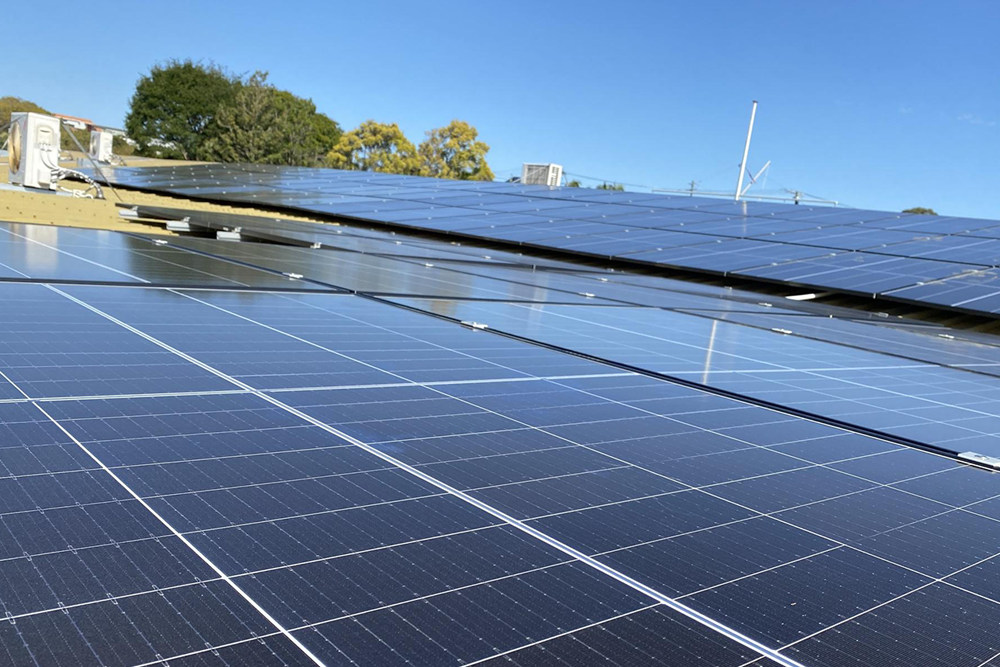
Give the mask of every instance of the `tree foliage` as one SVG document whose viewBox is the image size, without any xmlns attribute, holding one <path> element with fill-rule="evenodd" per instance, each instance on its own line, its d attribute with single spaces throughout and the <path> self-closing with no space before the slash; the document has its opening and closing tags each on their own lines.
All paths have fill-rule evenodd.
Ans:
<svg viewBox="0 0 1000 667">
<path fill-rule="evenodd" d="M 427 132 L 425 141 L 420 144 L 418 151 L 421 163 L 420 174 L 424 176 L 462 180 L 493 180 L 494 176 L 486 160 L 486 154 L 489 150 L 489 146 L 478 139 L 478 130 L 467 122 L 456 119 L 444 127 L 434 129 Z"/>
<path fill-rule="evenodd" d="M 12 112 L 32 112 L 47 115 L 52 115 L 50 111 L 32 102 L 13 96 L 0 97 L 0 146 L 6 141 L 8 136 L 8 127 Z M 85 130 L 76 130 L 63 125 L 61 129 L 61 150 L 77 150 L 76 145 L 70 137 L 70 132 L 79 140 L 84 147 L 89 147 L 89 132 Z"/>
<path fill-rule="evenodd" d="M 203 159 L 224 162 L 313 166 L 319 164 L 340 130 L 336 122 L 317 112 L 313 102 L 278 89 L 267 82 L 267 73 L 258 71 L 241 84 L 232 101 L 223 103 L 214 115 L 210 136 L 199 149 L 198 156 Z"/>
<path fill-rule="evenodd" d="M 7 140 L 8 134 L 8 128 L 11 118 L 11 113 L 23 111 L 39 113 L 49 115 L 49 112 L 36 104 L 20 98 L 11 96 L 0 97 L 0 146 Z"/>
<path fill-rule="evenodd" d="M 916 214 L 934 215 L 938 215 L 935 210 L 931 208 L 921 207 L 911 207 L 913 208 L 906 209 L 902 211 L 903 213 Z"/>
<path fill-rule="evenodd" d="M 113 154 L 115 155 L 127 157 L 135 154 L 135 146 L 129 143 L 119 136 L 113 136 L 112 149 Z"/>
<path fill-rule="evenodd" d="M 315 107 L 313 106 L 314 112 L 312 118 L 313 132 L 313 136 L 317 146 L 317 152 L 321 162 L 325 157 L 338 143 L 343 133 L 341 126 L 335 121 L 323 113 L 315 112 Z"/>
<path fill-rule="evenodd" d="M 620 191 L 626 190 L 622 184 L 604 182 L 597 186 L 596 185 L 596 189 Z"/>
<path fill-rule="evenodd" d="M 172 60 L 152 67 L 149 73 L 140 78 L 130 102 L 130 109 L 125 120 L 125 129 L 130 138 L 137 142 L 137 152 L 142 155 L 152 155 L 193 159 L 198 156 L 201 145 L 210 138 L 212 122 L 220 105 L 232 101 L 241 86 L 239 80 L 216 65 L 190 61 Z"/>
<path fill-rule="evenodd" d="M 404 174 L 415 174 L 419 172 L 420 164 L 416 148 L 405 136 L 396 123 L 386 124 L 369 120 L 364 122 L 357 128 L 343 134 L 327 156 L 328 165 L 335 168 L 363 170 Z"/>
<path fill-rule="evenodd" d="M 578 188 L 582 187 L 581 181 L 577 180 L 578 179 L 574 179 L 572 180 L 571 180 L 566 183 L 567 187 Z"/>
</svg>

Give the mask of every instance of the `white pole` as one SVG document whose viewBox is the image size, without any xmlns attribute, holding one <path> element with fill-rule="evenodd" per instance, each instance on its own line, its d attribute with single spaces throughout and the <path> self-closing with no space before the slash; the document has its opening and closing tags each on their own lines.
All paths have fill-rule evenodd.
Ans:
<svg viewBox="0 0 1000 667">
<path fill-rule="evenodd" d="M 750 120 L 742 159 L 740 164 L 738 180 L 735 195 L 735 201 L 739 201 L 742 193 L 742 187 L 748 154 L 750 145 L 756 110 L 758 102 L 755 99 L 753 102 Z"/>
</svg>

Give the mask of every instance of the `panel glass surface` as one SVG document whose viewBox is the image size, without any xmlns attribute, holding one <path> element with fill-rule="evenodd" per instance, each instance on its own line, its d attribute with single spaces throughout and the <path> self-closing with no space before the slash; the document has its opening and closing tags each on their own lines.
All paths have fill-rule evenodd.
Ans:
<svg viewBox="0 0 1000 667">
<path fill-rule="evenodd" d="M 282 289 L 324 289 L 316 285 L 304 286 L 285 277 L 260 269 L 238 265 L 205 256 L 199 257 L 156 244 L 152 241 L 115 232 L 15 223 L 0 223 L 0 268 L 6 277 L 40 279 L 58 281 L 81 281 L 118 283 Z"/>
<path fill-rule="evenodd" d="M 1 285 L 0 300 L 21 305 L 0 350 L 27 372 L 50 365 L 58 392 L 28 375 L 10 379 L 25 393 L 0 401 L 0 463 L 10 471 L 0 520 L 16 537 L 0 569 L 25 603 L 7 629 L 16 665 L 30 651 L 52 665 L 222 664 L 304 665 L 307 650 L 327 664 L 543 664 L 552 657 L 574 664 L 666 664 L 747 665 L 766 651 L 834 660 L 814 638 L 844 626 L 879 636 L 881 614 L 929 599 L 960 609 L 974 598 L 978 617 L 997 623 L 987 563 L 1000 549 L 997 476 L 917 450 L 355 296 L 85 286 Z M 521 310 L 534 323 L 555 311 L 575 318 L 571 334 L 590 341 L 598 327 L 638 327 L 643 340 L 670 334 L 665 356 L 684 373 L 757 378 L 792 373 L 821 379 L 875 372 L 873 353 L 645 307 L 544 306 Z M 964 666 L 982 654 L 952 633 L 920 648 L 931 660 Z M 589 283 L 635 295 L 669 297 L 667 289 L 563 275 L 560 287 Z M 946 378 L 909 377 L 910 364 L 897 377 L 939 391 L 972 392 Z M 139 562 L 146 547 L 156 549 L 137 569 L 113 570 L 120 551 Z M 717 288 L 693 286 L 684 303 L 705 303 Z M 895 638 L 888 632 L 872 649 L 892 657 Z M 617 337 L 612 344 L 647 359 L 653 354 Z M 182 380 L 160 391 L 152 389 L 164 374 Z M 127 380 L 97 394 L 89 388 L 121 377 Z M 150 356 L 113 363 L 133 350 Z M 135 386 L 125 368 L 143 371 Z M 47 566 L 50 550 L 66 557 Z M 949 627 L 966 627 L 949 611 Z"/>
<path fill-rule="evenodd" d="M 1000 382 L 996 377 L 789 335 L 782 328 L 776 331 L 745 327 L 718 320 L 654 309 L 582 308 L 551 306 L 526 307 L 499 303 L 461 303 L 426 300 L 405 303 L 462 320 L 471 320 L 534 340 L 636 367 L 783 405 L 958 452 L 970 450 L 1000 456 L 997 438 L 1000 432 L 999 404 L 995 398 Z"/>
<path fill-rule="evenodd" d="M 627 255 L 632 260 L 705 271 L 738 271 L 752 277 L 873 295 L 959 274 L 966 269 L 996 265 L 1000 253 L 993 248 L 997 221 L 913 215 L 876 211 L 834 209 L 759 202 L 725 202 L 714 199 L 496 183 L 469 182 L 307 168 L 265 168 L 252 165 L 199 165 L 190 167 L 109 169 L 110 180 L 121 185 L 168 192 L 195 193 L 224 201 L 241 201 L 337 215 L 421 230 L 468 235 L 477 238 L 568 250 L 604 257 Z M 706 244 L 693 253 L 676 250 L 672 244 L 649 245 L 648 240 L 577 245 L 570 237 L 600 230 L 594 224 L 705 233 L 745 241 L 742 245 L 718 249 Z M 950 251 L 913 246 L 913 255 L 889 252 L 897 261 L 882 263 L 885 255 L 841 254 L 817 262 L 814 258 L 836 251 L 873 251 L 926 236 L 973 235 L 981 230 L 984 243 L 965 246 L 965 241 L 947 242 Z M 567 231 L 548 238 L 537 226 L 564 221 Z M 968 308 L 989 313 L 994 310 L 992 300 Z M 771 244 L 749 247 L 750 239 L 765 239 Z M 896 298 L 919 298 L 919 291 Z M 818 256 L 802 247 L 820 248 Z"/>
</svg>

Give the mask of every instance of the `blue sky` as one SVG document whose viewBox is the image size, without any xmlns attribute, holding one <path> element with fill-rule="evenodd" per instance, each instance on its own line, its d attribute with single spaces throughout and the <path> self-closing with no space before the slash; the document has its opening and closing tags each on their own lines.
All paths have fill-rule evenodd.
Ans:
<svg viewBox="0 0 1000 667">
<path fill-rule="evenodd" d="M 273 84 L 309 98 L 347 129 L 366 119 L 398 123 L 416 144 L 428 130 L 458 117 L 474 124 L 492 148 L 488 159 L 499 176 L 514 174 L 522 161 L 560 162 L 567 172 L 656 187 L 683 187 L 694 178 L 702 189 L 733 189 L 752 98 L 761 101 L 749 164 L 755 169 L 772 159 L 767 189 L 793 188 L 860 207 L 896 210 L 921 204 L 946 214 L 1000 219 L 1000 38 L 1000 3 L 995 0 L 839 2 L 489 2 L 248 2 L 105 2 L 88 12 L 78 3 L 50 2 L 56 21 L 45 22 L 44 51 L 35 48 L 38 30 L 6 31 L 4 53 L 33 54 L 6 62 L 0 73 L 0 93 L 24 97 L 56 111 L 121 125 L 135 81 L 154 62 L 174 57 L 211 60 L 236 72 L 269 70 Z"/>
</svg>

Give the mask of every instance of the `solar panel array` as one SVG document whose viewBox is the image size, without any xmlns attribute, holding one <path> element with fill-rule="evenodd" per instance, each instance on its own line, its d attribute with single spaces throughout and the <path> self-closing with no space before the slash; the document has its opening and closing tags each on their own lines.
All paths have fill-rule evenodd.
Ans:
<svg viewBox="0 0 1000 667">
<path fill-rule="evenodd" d="M 915 440 L 956 453 L 974 451 L 1000 457 L 1000 405 L 994 399 L 1000 367 L 1000 350 L 990 345 L 951 345 L 936 335 L 923 335 L 827 318 L 828 309 L 807 309 L 814 319 L 803 319 L 799 313 L 760 304 L 761 297 L 698 285 L 707 294 L 728 296 L 721 311 L 718 299 L 653 290 L 649 286 L 695 289 L 680 283 L 639 276 L 527 271 L 504 265 L 475 266 L 438 260 L 437 264 L 416 266 L 404 248 L 399 256 L 359 257 L 349 241 L 350 227 L 326 246 L 328 255 L 277 246 L 241 245 L 222 246 L 198 239 L 177 240 L 182 247 L 212 251 L 222 257 L 279 270 L 288 268 L 332 287 L 403 298 L 398 302 L 465 321 L 487 322 L 491 327 L 536 341 L 720 389 L 854 425 Z M 215 224 L 233 228 L 249 216 L 214 215 Z M 570 304 L 582 303 L 604 305 L 581 312 Z M 454 281 L 471 281 L 476 286 L 456 288 Z M 786 332 L 798 334 L 790 341 L 774 335 Z M 449 299 L 477 297 L 477 301 L 444 301 Z M 530 303 L 509 303 L 516 298 Z M 659 306 L 654 309 L 624 306 Z"/>
<path fill-rule="evenodd" d="M 998 347 L 989 336 L 716 287 L 538 259 L 347 227 L 315 248 L 131 235 L 33 225 L 0 224 L 0 523 L 0 647 L 8 664 L 37 666 L 586 665 L 838 666 L 991 665 L 1000 658 L 1000 593 L 995 572 L 1000 554 L 1000 476 L 947 454 L 967 450 L 997 454 Z"/>
<path fill-rule="evenodd" d="M 516 244 L 598 258 L 685 269 L 905 301 L 987 315 L 1000 314 L 1000 221 L 755 202 L 721 202 L 717 199 L 499 183 L 479 183 L 365 172 L 251 165 L 200 165 L 177 167 L 105 169 L 108 180 L 114 184 L 224 202 L 255 203 L 470 238 Z M 271 230 L 289 238 L 299 238 L 299 230 Z"/>
</svg>

